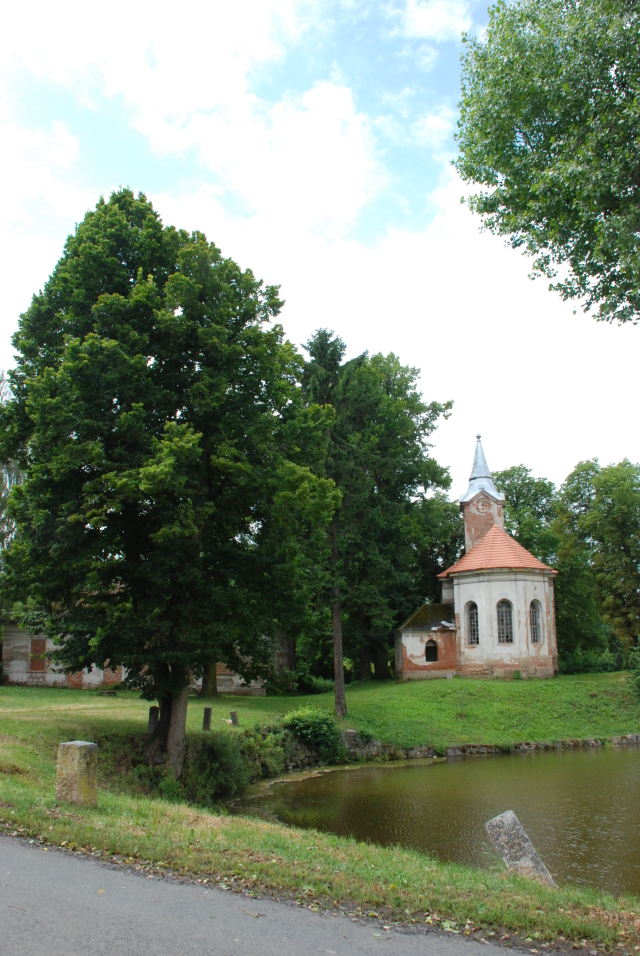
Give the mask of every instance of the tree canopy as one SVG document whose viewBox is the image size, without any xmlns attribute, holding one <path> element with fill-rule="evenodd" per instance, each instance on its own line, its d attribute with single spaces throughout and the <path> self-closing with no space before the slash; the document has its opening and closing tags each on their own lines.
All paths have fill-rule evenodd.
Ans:
<svg viewBox="0 0 640 956">
<path fill-rule="evenodd" d="M 166 227 L 145 197 L 123 190 L 98 203 L 67 241 L 64 253 L 47 284 L 21 318 L 14 342 L 19 357 L 11 378 L 12 398 L 3 406 L 0 422 L 0 459 L 16 461 L 25 473 L 24 484 L 14 487 L 9 505 L 17 532 L 2 564 L 3 591 L 20 604 L 22 621 L 32 629 L 43 630 L 58 640 L 57 661 L 70 670 L 107 662 L 128 668 L 128 683 L 160 701 L 161 717 L 157 740 L 174 772 L 181 773 L 188 685 L 213 660 L 222 660 L 246 677 L 267 673 L 275 630 L 301 613 L 324 566 L 324 529 L 338 501 L 331 481 L 314 474 L 307 465 L 322 454 L 326 436 L 325 416 L 317 406 L 304 407 L 298 386 L 302 361 L 277 325 L 267 325 L 281 307 L 276 286 L 264 286 L 199 234 Z"/>
<path fill-rule="evenodd" d="M 484 226 L 534 257 L 534 274 L 548 276 L 564 299 L 581 298 L 586 310 L 596 307 L 599 319 L 637 322 L 640 313 L 640 6 L 632 0 L 502 0 L 490 8 L 487 31 L 481 39 L 465 36 L 458 141 L 461 154 L 455 164 L 464 181 L 487 187 L 470 197 L 469 206 L 483 217 Z"/>
<path fill-rule="evenodd" d="M 307 401 L 332 405 L 333 415 L 322 474 L 332 478 L 341 494 L 341 503 L 333 519 L 332 577 L 335 639 L 343 638 L 348 655 L 359 662 L 362 676 L 368 675 L 372 661 L 377 677 L 388 676 L 388 652 L 394 628 L 425 598 L 420 591 L 419 542 L 420 517 L 426 525 L 426 510 L 420 515 L 419 506 L 426 503 L 428 491 L 449 487 L 449 473 L 430 456 L 428 440 L 441 417 L 449 414 L 451 403 L 424 403 L 417 387 L 418 370 L 403 366 L 395 355 L 361 355 L 344 363 L 345 343 L 326 330 L 319 330 L 306 347 L 310 355 L 302 381 Z"/>
<path fill-rule="evenodd" d="M 604 468 L 596 460 L 579 463 L 559 489 L 545 479 L 535 479 L 522 464 L 494 474 L 496 485 L 505 495 L 505 528 L 526 548 L 558 571 L 555 587 L 556 619 L 559 655 L 562 669 L 569 670 L 612 665 L 616 655 L 621 665 L 623 657 L 637 644 L 640 628 L 640 467 L 625 461 Z"/>
</svg>

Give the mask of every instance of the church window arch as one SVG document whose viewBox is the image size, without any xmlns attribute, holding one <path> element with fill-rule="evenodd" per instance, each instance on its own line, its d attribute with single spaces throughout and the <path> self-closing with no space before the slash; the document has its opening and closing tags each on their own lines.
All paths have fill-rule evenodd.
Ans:
<svg viewBox="0 0 640 956">
<path fill-rule="evenodd" d="M 479 643 L 479 632 L 478 607 L 475 602 L 471 601 L 466 604 L 466 620 L 467 644 L 471 646 L 477 646 Z"/>
<path fill-rule="evenodd" d="M 435 640 L 431 639 L 432 640 L 427 641 L 425 647 L 425 659 L 427 663 L 434 662 L 438 662 L 438 646 Z"/>
<path fill-rule="evenodd" d="M 498 644 L 513 644 L 513 623 L 512 604 L 507 600 L 500 600 L 497 605 Z"/>
<path fill-rule="evenodd" d="M 542 619 L 541 606 L 539 601 L 535 599 L 530 602 L 529 614 L 530 624 L 531 644 L 542 644 Z"/>
</svg>

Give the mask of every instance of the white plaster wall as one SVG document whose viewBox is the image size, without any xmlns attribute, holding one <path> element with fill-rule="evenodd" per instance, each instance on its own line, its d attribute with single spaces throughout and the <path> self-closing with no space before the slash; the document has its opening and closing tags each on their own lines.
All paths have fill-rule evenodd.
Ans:
<svg viewBox="0 0 640 956">
<path fill-rule="evenodd" d="M 458 629 L 458 643 L 461 665 L 492 667 L 493 663 L 515 667 L 550 668 L 557 657 L 552 577 L 546 572 L 524 571 L 487 571 L 456 575 L 454 579 L 454 604 Z M 497 603 L 504 598 L 512 603 L 513 644 L 499 644 L 497 629 Z M 529 607 L 534 598 L 541 604 L 541 644 L 532 644 L 530 638 Z M 479 645 L 469 645 L 466 604 L 472 601 L 478 605 Z"/>
</svg>

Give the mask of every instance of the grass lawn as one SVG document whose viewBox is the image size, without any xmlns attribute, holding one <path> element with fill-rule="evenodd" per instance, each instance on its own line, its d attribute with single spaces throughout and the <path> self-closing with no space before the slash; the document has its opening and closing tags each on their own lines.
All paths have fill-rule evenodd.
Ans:
<svg viewBox="0 0 640 956">
<path fill-rule="evenodd" d="M 607 737 L 640 732 L 640 700 L 629 691 L 624 674 L 598 674 L 560 677 L 554 680 L 521 681 L 457 679 L 407 682 L 399 684 L 370 682 L 347 688 L 348 716 L 344 724 L 364 731 L 383 741 L 405 747 L 428 744 L 442 751 L 453 744 L 492 744 L 507 747 L 519 741 L 551 742 L 571 738 Z M 7 736 L 16 739 L 25 758 L 30 747 L 34 755 L 56 747 L 60 740 L 78 738 L 91 739 L 145 733 L 149 705 L 133 692 L 119 691 L 116 697 L 100 696 L 99 692 L 48 688 L 0 688 L 0 740 L 4 739 L 3 749 L 11 746 Z M 240 728 L 267 723 L 294 709 L 307 705 L 332 710 L 332 694 L 255 698 L 226 696 L 205 702 L 212 707 L 212 730 L 224 729 L 231 709 L 238 711 Z M 187 725 L 188 733 L 201 733 L 204 702 L 195 697 L 189 703 Z"/>
<path fill-rule="evenodd" d="M 511 934 L 513 942 L 566 939 L 634 955 L 640 943 L 640 900 L 617 900 L 594 891 L 565 887 L 555 891 L 497 868 L 481 871 L 433 860 L 417 852 L 362 844 L 352 840 L 209 812 L 144 795 L 126 761 L 127 742 L 145 732 L 148 704 L 129 691 L 105 698 L 95 692 L 23 688 L 0 688 L 0 832 L 18 833 L 58 845 L 75 846 L 99 856 L 129 860 L 134 865 L 211 880 L 229 888 L 291 897 L 313 908 L 326 906 L 354 913 L 374 911 L 385 920 L 432 921 L 470 935 Z M 613 735 L 640 731 L 640 704 L 632 698 L 621 675 L 582 676 L 530 682 L 457 680 L 357 686 L 347 691 L 348 724 L 405 747 L 413 744 L 498 743 Z M 59 741 L 77 738 L 95 740 L 100 745 L 99 804 L 94 810 L 55 803 L 55 757 Z M 261 723 L 306 703 L 330 708 L 330 695 L 310 697 L 222 698 L 212 702 L 214 728 L 226 727 L 221 718 L 236 708 L 241 727 Z M 189 706 L 188 733 L 200 734 L 203 703 L 194 697 Z"/>
</svg>

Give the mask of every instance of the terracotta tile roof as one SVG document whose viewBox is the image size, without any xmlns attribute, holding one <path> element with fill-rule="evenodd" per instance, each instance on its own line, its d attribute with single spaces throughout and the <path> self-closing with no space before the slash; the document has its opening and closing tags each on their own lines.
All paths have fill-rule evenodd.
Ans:
<svg viewBox="0 0 640 956">
<path fill-rule="evenodd" d="M 557 573 L 536 558 L 496 524 L 494 525 L 478 543 L 456 563 L 437 576 L 441 579 L 458 573 L 496 569 L 514 570 L 525 569 L 551 571 L 553 575 Z"/>
</svg>

